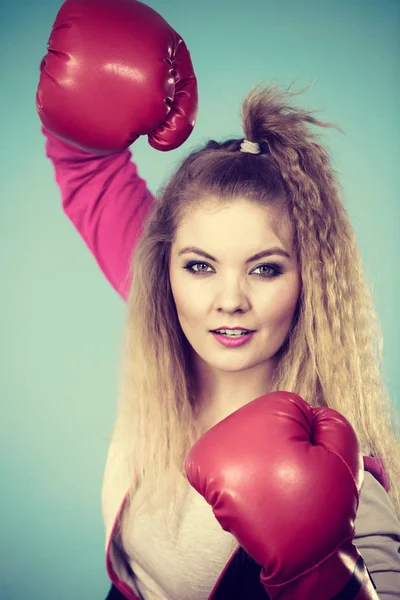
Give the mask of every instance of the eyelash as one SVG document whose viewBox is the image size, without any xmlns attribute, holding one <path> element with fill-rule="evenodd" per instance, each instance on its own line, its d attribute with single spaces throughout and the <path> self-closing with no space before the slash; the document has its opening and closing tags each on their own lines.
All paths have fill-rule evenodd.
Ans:
<svg viewBox="0 0 400 600">
<path fill-rule="evenodd" d="M 281 265 L 274 263 L 270 263 L 268 264 L 264 264 L 258 265 L 255 269 L 262 267 L 267 267 L 274 273 L 270 274 L 255 274 L 255 276 L 264 279 L 271 279 L 283 274 L 283 271 Z M 193 275 L 197 276 L 208 275 L 210 271 L 204 272 L 195 271 L 191 268 L 196 265 L 205 265 L 211 267 L 208 263 L 201 261 L 189 261 L 183 268 Z"/>
</svg>

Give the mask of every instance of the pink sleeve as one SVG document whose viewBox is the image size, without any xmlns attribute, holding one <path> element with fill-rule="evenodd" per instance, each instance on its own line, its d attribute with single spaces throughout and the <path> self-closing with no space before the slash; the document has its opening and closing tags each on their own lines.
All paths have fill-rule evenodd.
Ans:
<svg viewBox="0 0 400 600">
<path fill-rule="evenodd" d="M 129 272 L 131 259 L 144 225 L 153 205 L 154 197 L 148 189 L 144 180 L 139 177 L 136 166 L 131 161 L 132 155 L 129 149 L 117 154 L 106 156 L 91 154 L 60 140 L 43 128 L 42 131 L 46 137 L 46 154 L 53 164 L 56 181 L 60 189 L 64 211 L 75 227 L 92 253 L 105 276 L 125 301 L 128 295 L 130 279 Z"/>
<path fill-rule="evenodd" d="M 364 456 L 363 459 L 364 465 L 364 469 L 372 474 L 375 478 L 384 488 L 387 493 L 390 489 L 390 483 L 389 478 L 384 468 L 382 461 L 376 457 Z"/>
</svg>

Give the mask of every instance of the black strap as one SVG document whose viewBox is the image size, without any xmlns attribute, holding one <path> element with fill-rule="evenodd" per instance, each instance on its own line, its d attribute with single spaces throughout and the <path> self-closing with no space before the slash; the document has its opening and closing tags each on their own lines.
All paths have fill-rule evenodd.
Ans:
<svg viewBox="0 0 400 600">
<path fill-rule="evenodd" d="M 261 567 L 240 547 L 227 569 L 222 579 L 212 597 L 212 600 L 269 600 L 269 597 L 260 581 Z"/>
<path fill-rule="evenodd" d="M 268 600 L 269 597 L 260 581 L 261 568 L 241 547 L 229 566 L 211 600 L 223 600 L 227 599 L 236 600 Z M 331 600 L 355 600 L 362 587 L 366 570 L 375 590 L 376 586 L 368 570 L 362 557 L 360 556 L 356 564 L 351 578 L 342 591 L 338 594 L 334 596 Z"/>
<path fill-rule="evenodd" d="M 374 582 L 366 566 L 362 556 L 360 556 L 357 561 L 351 578 L 343 590 L 336 595 L 332 600 L 354 600 L 360 591 L 362 587 L 365 575 L 366 570 L 375 590 L 376 588 Z"/>
<path fill-rule="evenodd" d="M 125 596 L 113 585 L 112 586 L 105 600 L 126 600 Z"/>
</svg>

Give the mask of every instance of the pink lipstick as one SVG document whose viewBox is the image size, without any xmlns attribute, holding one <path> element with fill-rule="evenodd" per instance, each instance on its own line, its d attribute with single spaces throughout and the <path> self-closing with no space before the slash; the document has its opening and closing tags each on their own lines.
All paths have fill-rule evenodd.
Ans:
<svg viewBox="0 0 400 600">
<path fill-rule="evenodd" d="M 250 332 L 242 335 L 238 337 L 229 337 L 225 335 L 216 333 L 215 331 L 211 331 L 212 334 L 218 342 L 227 347 L 236 347 L 241 346 L 249 342 L 253 338 L 255 331 Z"/>
</svg>

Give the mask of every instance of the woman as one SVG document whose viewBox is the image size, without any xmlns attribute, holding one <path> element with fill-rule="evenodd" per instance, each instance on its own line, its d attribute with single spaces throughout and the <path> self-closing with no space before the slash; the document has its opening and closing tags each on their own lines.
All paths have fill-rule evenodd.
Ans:
<svg viewBox="0 0 400 600">
<path fill-rule="evenodd" d="M 271 88 L 251 93 L 245 102 L 243 120 L 245 139 L 211 143 L 185 160 L 165 188 L 149 217 L 145 206 L 150 196 L 126 154 L 97 159 L 91 183 L 97 178 L 108 181 L 107 199 L 102 186 L 102 201 L 108 213 L 99 208 L 89 225 L 81 203 L 100 199 L 80 185 L 80 198 L 76 196 L 80 152 L 49 135 L 48 152 L 56 167 L 65 208 L 115 287 L 122 289 L 126 264 L 115 265 L 113 239 L 102 245 L 99 234 L 107 226 L 119 244 L 129 244 L 119 256 L 128 257 L 139 221 L 147 219 L 133 258 L 133 280 L 127 300 L 126 341 L 119 408 L 104 481 L 103 504 L 108 544 L 108 572 L 126 598 L 135 598 L 123 582 L 145 598 L 207 598 L 224 567 L 238 547 L 234 538 L 220 529 L 208 505 L 188 485 L 177 466 L 198 437 L 233 411 L 268 391 L 285 390 L 296 392 L 314 406 L 330 406 L 345 416 L 355 428 L 364 456 L 379 456 L 391 481 L 389 495 L 382 487 L 388 483 L 380 472 L 366 473 L 357 516 L 355 544 L 365 560 L 380 598 L 400 598 L 398 472 L 399 442 L 390 423 L 391 406 L 379 372 L 379 356 L 375 354 L 378 329 L 350 224 L 339 199 L 338 188 L 325 151 L 309 130 L 307 124 L 323 125 L 301 109 L 288 106 L 288 97 Z M 258 330 L 252 339 L 241 347 L 229 349 L 220 344 L 210 330 L 237 325 Z M 118 181 L 109 175 L 117 163 L 126 165 L 125 175 Z M 272 256 L 245 261 L 254 253 L 275 248 Z M 170 509 L 168 531 L 162 535 L 163 509 Z M 124 511 L 119 507 L 128 490 Z M 75 177 L 67 179 L 73 163 Z M 197 560 L 205 567 L 194 570 Z M 188 246 L 213 256 L 206 257 Z M 120 191 L 128 190 L 123 201 Z"/>
<path fill-rule="evenodd" d="M 342 205 L 327 154 L 307 125 L 325 125 L 303 110 L 290 106 L 289 96 L 270 88 L 251 92 L 243 106 L 244 137 L 219 144 L 214 141 L 185 159 L 156 202 L 130 161 L 129 149 L 103 158 L 68 145 L 47 132 L 47 155 L 53 160 L 65 210 L 95 256 L 105 275 L 127 302 L 126 340 L 117 417 L 107 460 L 103 490 L 103 512 L 106 530 L 107 567 L 113 586 L 108 598 L 149 599 L 266 598 L 270 589 L 259 584 L 267 566 L 250 551 L 242 551 L 240 537 L 222 529 L 207 501 L 189 485 L 186 475 L 195 485 L 189 468 L 182 465 L 189 450 L 192 458 L 198 443 L 236 420 L 239 457 L 235 464 L 242 479 L 244 470 L 240 464 L 244 439 L 251 445 L 255 428 L 242 427 L 260 397 L 272 406 L 277 389 L 290 393 L 289 403 L 301 412 L 335 409 L 351 423 L 358 437 L 366 470 L 356 517 L 354 543 L 365 562 L 379 598 L 400 599 L 399 442 L 391 422 L 394 412 L 380 375 L 379 328 L 364 279 L 351 225 Z M 315 512 L 307 511 L 308 524 L 300 527 L 301 538 L 290 554 L 302 557 L 316 521 L 316 512 L 326 504 L 317 500 Z M 346 477 L 317 471 L 317 481 L 326 480 L 335 492 L 334 507 L 344 495 Z M 273 518 L 297 517 L 287 534 L 289 543 L 301 512 L 295 498 L 290 513 L 274 504 Z M 364 579 L 360 596 L 341 588 L 337 598 L 376 598 Z M 262 499 L 266 519 L 273 505 L 268 493 Z M 317 590 L 321 600 L 338 592 L 326 588 Z M 222 436 L 218 439 L 215 463 L 221 461 Z M 273 458 L 266 453 L 266 470 Z M 310 598 L 302 592 L 294 598 Z M 328 531 L 330 518 L 321 529 Z M 320 573 L 317 563 L 310 571 Z"/>
</svg>

